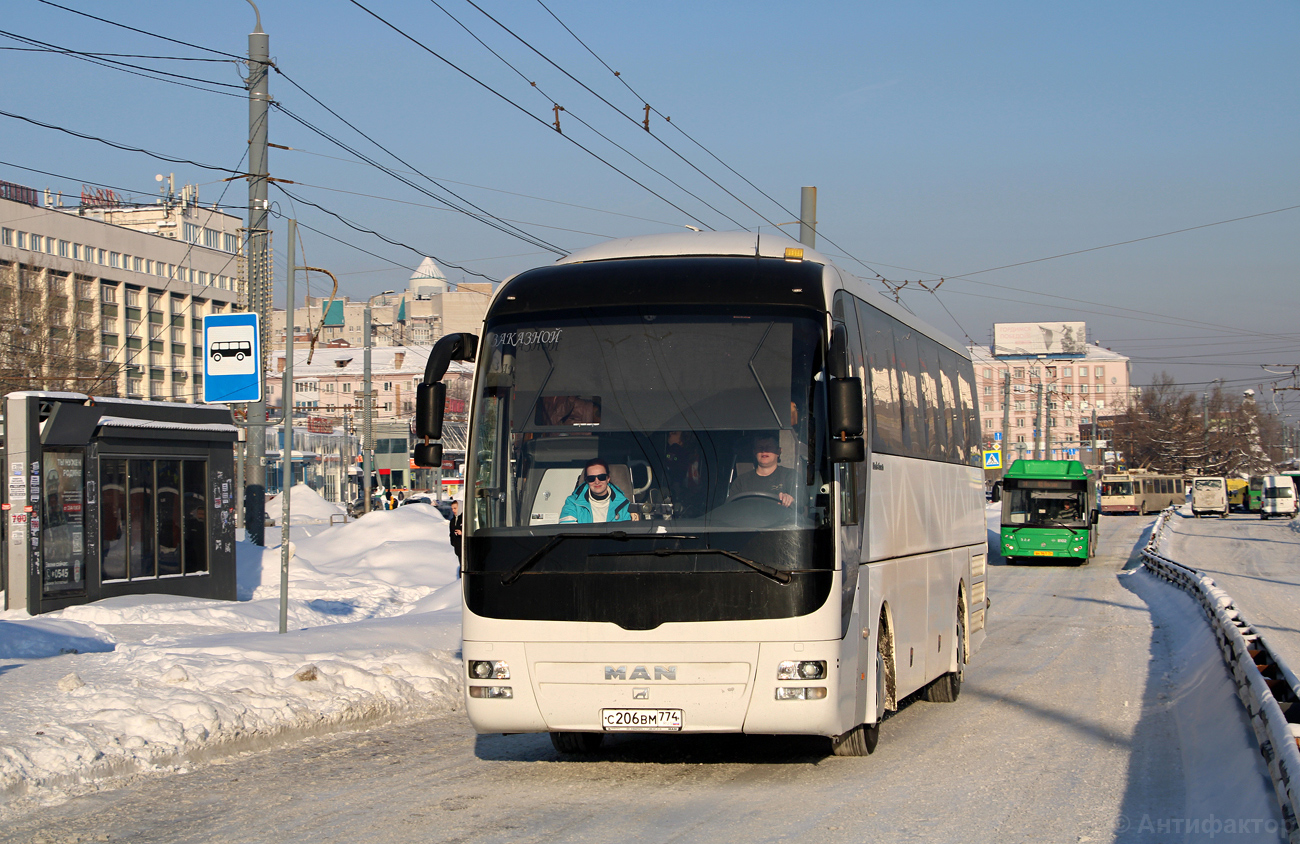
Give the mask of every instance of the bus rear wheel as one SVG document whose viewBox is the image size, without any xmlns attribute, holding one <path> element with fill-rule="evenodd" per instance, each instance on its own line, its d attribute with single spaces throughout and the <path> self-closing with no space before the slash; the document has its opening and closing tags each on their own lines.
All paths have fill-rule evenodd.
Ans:
<svg viewBox="0 0 1300 844">
<path fill-rule="evenodd" d="M 957 665 L 956 670 L 940 676 L 924 689 L 923 696 L 926 700 L 933 702 L 955 702 L 959 696 L 964 675 L 965 651 L 965 627 L 964 614 L 959 604 L 957 616 L 956 631 Z"/>
<path fill-rule="evenodd" d="M 585 755 L 595 753 L 602 745 L 605 735 L 601 733 L 575 732 L 550 732 L 550 738 L 555 750 L 561 753 L 576 755 Z"/>
</svg>

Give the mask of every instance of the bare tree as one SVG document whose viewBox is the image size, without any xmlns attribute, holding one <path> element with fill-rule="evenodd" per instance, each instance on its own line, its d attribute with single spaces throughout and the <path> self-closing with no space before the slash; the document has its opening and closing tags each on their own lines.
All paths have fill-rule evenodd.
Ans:
<svg viewBox="0 0 1300 844">
<path fill-rule="evenodd" d="M 5 262 L 0 264 L 0 394 L 22 390 L 69 391 L 112 395 L 116 393 L 116 367 L 100 360 L 99 328 L 94 315 L 94 300 L 76 285 L 89 283 L 64 273 Z"/>
</svg>

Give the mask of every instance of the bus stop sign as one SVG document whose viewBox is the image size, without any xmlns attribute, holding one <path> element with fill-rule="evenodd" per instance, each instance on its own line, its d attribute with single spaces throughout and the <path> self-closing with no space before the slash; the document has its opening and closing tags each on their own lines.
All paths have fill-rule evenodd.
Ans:
<svg viewBox="0 0 1300 844">
<path fill-rule="evenodd" d="M 984 450 L 984 469 L 1002 469 L 1001 450 Z"/>
<path fill-rule="evenodd" d="M 204 315 L 204 363 L 203 402 L 210 403 L 256 402 L 262 399 L 262 382 L 259 320 L 257 313 L 242 313 Z"/>
</svg>

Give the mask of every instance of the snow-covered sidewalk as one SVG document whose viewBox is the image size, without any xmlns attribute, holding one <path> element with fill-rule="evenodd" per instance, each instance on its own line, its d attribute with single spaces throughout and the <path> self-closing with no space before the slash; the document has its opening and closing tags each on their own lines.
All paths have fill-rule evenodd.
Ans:
<svg viewBox="0 0 1300 844">
<path fill-rule="evenodd" d="M 445 519 L 431 506 L 411 505 L 334 527 L 295 525 L 289 578 L 288 634 L 279 635 L 280 548 L 239 544 L 239 601 L 235 603 L 151 595 L 110 599 L 33 618 L 24 611 L 0 612 L 0 816 L 22 805 L 58 800 L 117 775 L 150 768 L 183 768 L 190 762 L 293 737 L 397 717 L 452 710 L 460 706 L 460 591 Z M 267 529 L 267 542 L 279 542 L 278 530 Z"/>
</svg>

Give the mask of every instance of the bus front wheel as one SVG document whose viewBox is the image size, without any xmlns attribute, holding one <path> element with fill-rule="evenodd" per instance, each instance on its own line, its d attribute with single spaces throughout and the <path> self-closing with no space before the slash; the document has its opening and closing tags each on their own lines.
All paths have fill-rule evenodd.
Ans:
<svg viewBox="0 0 1300 844">
<path fill-rule="evenodd" d="M 561 753 L 576 755 L 584 755 L 594 753 L 599 749 L 603 742 L 604 734 L 600 733 L 574 732 L 550 732 L 550 739 L 555 749 Z"/>
<path fill-rule="evenodd" d="M 849 731 L 831 739 L 832 753 L 836 756 L 865 756 L 873 753 L 878 744 L 880 731 L 880 722 L 883 718 L 886 702 L 886 683 L 885 676 L 886 666 L 884 656 L 878 645 L 875 664 L 876 692 L 876 724 L 859 724 Z"/>
</svg>

